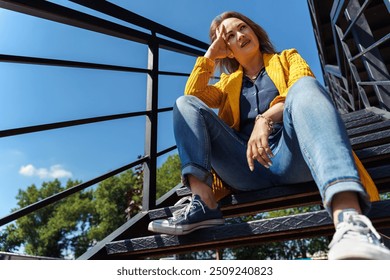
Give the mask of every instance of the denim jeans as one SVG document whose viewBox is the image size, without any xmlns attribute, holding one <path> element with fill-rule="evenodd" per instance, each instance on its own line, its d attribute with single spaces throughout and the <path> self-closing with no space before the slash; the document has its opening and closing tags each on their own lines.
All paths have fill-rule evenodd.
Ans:
<svg viewBox="0 0 390 280">
<path fill-rule="evenodd" d="M 269 138 L 270 147 L 274 155 L 272 159 L 272 166 L 268 169 L 256 162 L 254 171 L 250 171 L 247 163 L 246 154 L 248 137 L 231 128 L 218 117 L 216 113 L 197 97 L 187 95 L 178 98 L 175 104 L 173 116 L 175 137 L 182 166 L 182 174 L 183 178 L 191 174 L 211 187 L 212 181 L 211 168 L 230 186 L 238 191 L 251 191 L 274 186 L 292 184 L 310 181 L 314 179 L 323 200 L 324 206 L 330 214 L 332 197 L 337 193 L 347 191 L 353 191 L 359 194 L 360 202 L 363 212 L 367 212 L 369 205 L 366 192 L 361 184 L 352 154 L 349 140 L 343 123 L 340 117 L 328 95 L 321 85 L 313 77 L 302 77 L 290 89 L 286 98 L 283 115 L 283 123 Z"/>
</svg>

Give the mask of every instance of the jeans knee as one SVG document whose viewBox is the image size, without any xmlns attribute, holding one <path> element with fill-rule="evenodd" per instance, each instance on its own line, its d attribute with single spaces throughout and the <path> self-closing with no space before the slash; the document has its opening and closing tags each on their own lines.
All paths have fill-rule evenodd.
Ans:
<svg viewBox="0 0 390 280">
<path fill-rule="evenodd" d="M 297 81 L 295 83 L 290 89 L 287 95 L 285 107 L 292 109 L 302 109 L 310 107 L 311 108 L 321 106 L 325 100 L 330 101 L 329 96 L 326 91 L 318 81 L 314 77 L 306 76 L 301 78 Z"/>
<path fill-rule="evenodd" d="M 173 108 L 173 115 L 174 121 L 176 121 L 184 118 L 185 119 L 196 119 L 200 117 L 200 116 L 199 112 L 205 108 L 206 108 L 206 106 L 200 99 L 195 96 L 187 95 L 183 95 L 185 96 L 180 96 L 176 101 Z"/>
<path fill-rule="evenodd" d="M 176 101 L 173 108 L 174 111 L 184 111 L 188 108 L 191 107 L 198 102 L 199 99 L 197 97 L 189 95 L 183 95 L 185 96 L 180 96 Z"/>
<path fill-rule="evenodd" d="M 186 106 L 187 106 L 188 103 L 187 100 L 188 99 L 187 96 L 180 96 L 180 97 L 176 99 L 173 110 L 179 110 L 180 112 L 180 109 Z"/>
</svg>

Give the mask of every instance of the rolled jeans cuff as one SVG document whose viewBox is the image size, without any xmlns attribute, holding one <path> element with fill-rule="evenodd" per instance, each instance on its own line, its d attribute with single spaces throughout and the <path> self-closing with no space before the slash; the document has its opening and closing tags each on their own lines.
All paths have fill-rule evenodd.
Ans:
<svg viewBox="0 0 390 280">
<path fill-rule="evenodd" d="M 324 196 L 324 206 L 326 210 L 327 210 L 331 218 L 333 215 L 333 211 L 331 205 L 334 196 L 338 193 L 351 191 L 352 192 L 356 192 L 358 196 L 361 209 L 363 214 L 367 214 L 371 206 L 368 196 L 364 188 L 360 182 L 354 181 L 350 181 L 346 180 L 342 181 L 330 185 L 326 188 Z"/>
<path fill-rule="evenodd" d="M 189 165 L 184 166 L 182 170 L 182 178 L 183 184 L 189 186 L 188 179 L 187 180 L 188 175 L 192 175 L 196 177 L 199 180 L 203 182 L 209 186 L 210 187 L 212 187 L 213 179 L 213 177 L 211 173 L 203 168 L 197 166 L 192 164 L 187 164 Z"/>
</svg>

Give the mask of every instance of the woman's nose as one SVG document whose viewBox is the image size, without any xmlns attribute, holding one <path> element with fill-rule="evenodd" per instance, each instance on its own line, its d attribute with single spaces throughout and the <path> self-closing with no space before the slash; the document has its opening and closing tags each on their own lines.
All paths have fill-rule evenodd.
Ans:
<svg viewBox="0 0 390 280">
<path fill-rule="evenodd" d="M 237 32 L 237 40 L 240 41 L 241 41 L 244 36 L 245 38 L 245 34 L 241 32 Z"/>
</svg>

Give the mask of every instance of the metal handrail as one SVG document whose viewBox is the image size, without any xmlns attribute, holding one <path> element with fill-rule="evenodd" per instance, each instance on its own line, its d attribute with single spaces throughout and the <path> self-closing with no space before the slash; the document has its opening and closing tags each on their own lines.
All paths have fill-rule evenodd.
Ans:
<svg viewBox="0 0 390 280">
<path fill-rule="evenodd" d="M 148 157 L 144 157 L 131 163 L 116 169 L 105 174 L 97 177 L 86 182 L 82 183 L 46 198 L 32 204 L 16 211 L 0 219 L 0 226 L 4 225 L 15 220 L 31 213 L 44 207 L 54 203 L 75 193 L 79 192 L 85 189 L 102 181 L 118 174 L 136 166 L 145 162 Z"/>
<path fill-rule="evenodd" d="M 76 3 L 94 10 L 111 16 L 124 21 L 152 31 L 157 33 L 190 45 L 196 46 L 202 49 L 207 49 L 208 45 L 201 41 L 193 38 L 187 35 L 157 23 L 123 8 L 107 1 L 100 1 L 78 0 L 69 0 L 72 2 Z"/>
<path fill-rule="evenodd" d="M 122 66 L 105 64 L 85 62 L 66 60 L 53 59 L 32 57 L 0 54 L 0 61 L 6 62 L 17 63 L 30 64 L 50 66 L 56 66 L 78 68 L 82 68 L 102 70 L 119 71 L 127 72 L 144 73 L 150 73 L 149 69 L 124 66 Z"/>
<path fill-rule="evenodd" d="M 91 15 L 72 9 L 44 0 L 0 0 L 0 7 L 42 18 L 72 26 L 127 40 L 147 45 L 153 41 L 158 44 L 160 49 L 165 49 L 189 55 L 204 55 L 203 50 L 207 49 L 207 44 L 197 40 L 192 41 L 194 42 L 187 41 L 183 44 L 177 43 L 181 41 L 177 34 L 182 34 L 176 31 L 174 34 L 166 33 L 163 35 L 173 40 L 169 40 L 155 36 L 155 34 L 150 34 L 122 25 Z M 137 22 L 132 22 L 133 18 L 130 11 L 129 17 L 126 21 L 137 26 Z M 150 29 L 151 33 L 159 33 L 151 28 L 156 25 L 152 25 Z M 84 2 L 108 2 L 106 1 L 86 1 Z M 116 16 L 111 14 L 112 17 Z M 192 45 L 193 47 L 187 46 Z"/>
<path fill-rule="evenodd" d="M 37 132 L 69 127 L 74 126 L 89 124 L 113 120 L 139 116 L 143 116 L 148 114 L 148 111 L 142 111 L 140 112 L 136 112 L 120 114 L 89 118 L 73 120 L 53 123 L 44 124 L 11 129 L 4 130 L 0 131 L 0 138 L 5 137 L 14 136 L 24 134 Z"/>
<path fill-rule="evenodd" d="M 25 134 L 56 129 L 64 128 L 74 126 L 89 124 L 114 120 L 148 115 L 151 111 L 140 111 L 136 112 L 133 112 L 103 116 L 66 121 L 53 123 L 44 124 L 17 128 L 2 130 L 0 130 L 0 138 Z M 172 107 L 167 107 L 165 108 L 161 108 L 156 111 L 159 113 L 166 112 L 172 110 Z"/>
<path fill-rule="evenodd" d="M 38 57 L 19 56 L 10 54 L 0 54 L 0 61 L 4 62 L 91 69 L 143 73 L 148 75 L 147 106 L 145 111 L 132 112 L 51 123 L 8 129 L 0 131 L 0 138 L 74 126 L 141 116 L 147 116 L 147 124 L 145 146 L 149 147 L 149 152 L 145 151 L 145 156 L 128 164 L 109 172 L 20 209 L 0 219 L 0 226 L 6 224 L 71 195 L 136 166 L 144 163 L 146 170 L 144 174 L 150 173 L 148 178 L 144 182 L 144 199 L 143 204 L 144 210 L 155 206 L 155 201 L 151 202 L 155 196 L 155 190 L 146 184 L 153 184 L 156 177 L 156 165 L 156 158 L 176 149 L 176 145 L 157 152 L 157 119 L 159 113 L 172 111 L 173 107 L 157 108 L 158 94 L 156 87 L 159 75 L 180 76 L 189 76 L 189 73 L 165 71 L 160 71 L 158 67 L 158 50 L 164 49 L 178 53 L 193 56 L 203 55 L 208 46 L 207 44 L 128 11 L 107 1 L 94 1 L 74 0 L 73 2 L 151 31 L 151 34 L 144 32 L 50 2 L 42 0 L 0 0 L 0 7 L 61 23 L 143 44 L 149 46 L 149 66 L 145 68 L 132 67 L 68 60 L 42 58 Z M 156 36 L 158 34 L 164 36 L 164 38 Z"/>
</svg>

